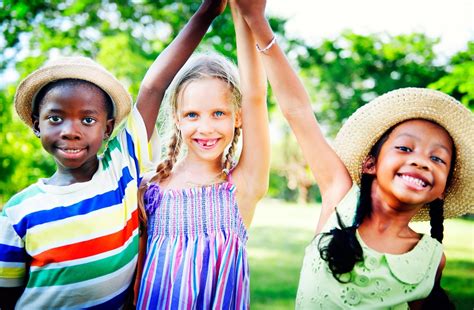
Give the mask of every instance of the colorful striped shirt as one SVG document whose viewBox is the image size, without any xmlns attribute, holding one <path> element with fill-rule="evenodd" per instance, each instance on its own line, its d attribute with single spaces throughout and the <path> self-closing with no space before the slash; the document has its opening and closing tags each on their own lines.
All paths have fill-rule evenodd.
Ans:
<svg viewBox="0 0 474 310">
<path fill-rule="evenodd" d="M 154 166 L 155 159 L 151 155 L 151 149 L 158 149 L 157 134 L 147 143 L 146 129 L 140 114 L 135 107 L 127 120 L 125 128 L 119 131 L 116 137 L 110 140 L 104 154 L 100 157 L 98 169 L 90 181 L 64 186 L 46 185 L 43 178 L 16 195 L 6 204 L 0 217 L 0 287 L 26 287 L 16 305 L 19 309 L 84 308 L 116 309 L 123 306 L 131 284 L 137 262 L 138 242 L 137 186 L 144 171 Z"/>
<path fill-rule="evenodd" d="M 235 197 L 235 186 L 228 182 L 208 186 L 175 190 L 164 190 L 152 183 L 145 194 L 145 204 L 149 220 L 148 231 L 147 250 L 138 300 L 138 309 L 248 309 L 250 300 L 249 287 L 249 270 L 246 252 L 247 232 L 239 212 Z"/>
</svg>

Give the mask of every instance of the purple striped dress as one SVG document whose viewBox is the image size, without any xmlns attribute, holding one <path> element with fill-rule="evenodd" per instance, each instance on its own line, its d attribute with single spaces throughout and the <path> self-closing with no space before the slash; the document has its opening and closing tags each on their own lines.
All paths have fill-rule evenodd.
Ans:
<svg viewBox="0 0 474 310">
<path fill-rule="evenodd" d="M 250 304 L 249 284 L 250 280 L 246 251 L 247 233 L 238 209 L 235 196 L 235 186 L 227 182 L 207 186 L 174 190 L 161 189 L 157 184 L 151 184 L 145 194 L 145 206 L 148 216 L 148 231 L 147 250 L 138 300 L 138 309 L 248 309 Z"/>
</svg>

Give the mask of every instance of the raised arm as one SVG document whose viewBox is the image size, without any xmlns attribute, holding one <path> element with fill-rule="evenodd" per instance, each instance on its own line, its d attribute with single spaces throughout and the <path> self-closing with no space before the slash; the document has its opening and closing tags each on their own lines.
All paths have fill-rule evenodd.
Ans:
<svg viewBox="0 0 474 310">
<path fill-rule="evenodd" d="M 148 139 L 150 139 L 155 125 L 159 110 L 162 101 L 166 90 L 177 73 L 189 58 L 202 39 L 213 20 L 217 16 L 224 10 L 227 2 L 226 0 L 203 0 L 202 4 L 176 38 L 172 42 L 156 59 L 147 72 L 141 84 L 137 100 L 137 107 L 145 123 L 147 131 Z"/>
<path fill-rule="evenodd" d="M 264 67 L 278 103 L 285 117 L 289 123 L 294 133 L 319 187 L 322 195 L 323 208 L 317 230 L 318 232 L 334 209 L 335 206 L 347 192 L 351 186 L 352 182 L 347 170 L 342 162 L 325 139 L 313 113 L 308 95 L 303 85 L 282 51 L 269 24 L 264 15 L 265 5 L 266 0 L 236 0 L 237 4 L 261 49 L 269 48 L 260 53 L 263 61 Z"/>
<path fill-rule="evenodd" d="M 233 178 L 238 190 L 237 195 L 239 206 L 244 222 L 248 227 L 253 217 L 256 204 L 266 193 L 268 189 L 268 185 L 270 158 L 270 149 L 267 105 L 266 78 L 261 60 L 257 54 L 255 47 L 255 41 L 248 26 L 232 1 L 230 2 L 236 33 L 238 63 L 242 96 L 242 127 L 243 147 L 239 162 L 233 173 Z"/>
</svg>

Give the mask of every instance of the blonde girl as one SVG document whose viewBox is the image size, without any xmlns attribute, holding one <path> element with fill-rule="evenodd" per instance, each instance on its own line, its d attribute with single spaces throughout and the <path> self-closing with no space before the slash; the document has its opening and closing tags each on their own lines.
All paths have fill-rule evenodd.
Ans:
<svg viewBox="0 0 474 310">
<path fill-rule="evenodd" d="M 251 222 L 256 204 L 266 192 L 268 185 L 269 163 L 269 140 L 266 101 L 266 84 L 262 66 L 256 53 L 253 39 L 239 12 L 233 8 L 232 12 L 236 28 L 240 83 L 235 68 L 229 60 L 217 55 L 203 55 L 193 58 L 177 75 L 170 91 L 171 118 L 173 122 L 173 131 L 168 150 L 167 158 L 157 167 L 157 171 L 143 188 L 143 216 L 147 218 L 147 228 L 146 251 L 142 270 L 137 308 L 182 309 L 249 309 L 249 271 L 245 247 L 247 239 L 247 229 Z M 243 137 L 242 151 L 238 163 L 234 163 L 239 136 Z"/>
</svg>

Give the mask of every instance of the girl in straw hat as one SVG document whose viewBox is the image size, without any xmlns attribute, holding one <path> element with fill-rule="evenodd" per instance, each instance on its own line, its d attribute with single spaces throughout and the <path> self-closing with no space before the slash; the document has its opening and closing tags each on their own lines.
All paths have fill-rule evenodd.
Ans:
<svg viewBox="0 0 474 310">
<path fill-rule="evenodd" d="M 236 67 L 228 60 L 218 55 L 200 55 L 191 60 L 176 77 L 170 90 L 169 102 L 171 110 L 169 117 L 172 128 L 167 158 L 157 167 L 156 174 L 140 189 L 140 202 L 143 198 L 143 217 L 148 220 L 147 239 L 143 238 L 144 255 L 143 274 L 137 273 L 141 280 L 137 308 L 148 309 L 249 309 L 249 269 L 246 252 L 247 229 L 252 219 L 257 202 L 267 191 L 269 168 L 269 139 L 266 100 L 266 82 L 250 31 L 238 12 L 232 7 L 237 39 L 237 51 L 241 81 L 239 86 Z M 239 161 L 235 166 L 233 162 L 240 131 L 243 136 L 243 145 Z M 184 146 L 188 151 L 181 155 Z"/>
<path fill-rule="evenodd" d="M 473 178 L 468 175 L 474 171 L 474 151 L 472 141 L 474 134 L 474 119 L 471 112 L 450 96 L 433 90 L 409 88 L 397 90 L 386 94 L 361 108 L 351 116 L 337 136 L 334 151 L 323 136 L 314 116 L 307 93 L 282 52 L 264 15 L 265 0 L 238 0 L 238 4 L 256 39 L 270 83 L 282 110 L 297 138 L 322 193 L 322 206 L 315 237 L 307 248 L 302 269 L 296 304 L 299 309 L 336 309 L 340 308 L 383 309 L 403 309 L 420 306 L 431 291 L 440 292 L 439 282 L 445 262 L 441 242 L 443 235 L 443 217 L 452 217 L 473 211 L 474 199 Z M 411 220 L 431 220 L 431 236 L 417 233 L 408 226 Z M 442 303 L 436 303 L 438 307 L 444 308 Z M 432 295 L 442 297 L 442 293 Z"/>
<path fill-rule="evenodd" d="M 142 83 L 136 105 L 130 114 L 131 98 L 121 83 L 102 67 L 88 58 L 70 57 L 52 61 L 28 76 L 18 87 L 15 99 L 15 106 L 22 120 L 35 131 L 43 146 L 55 159 L 58 169 L 52 177 L 40 180 L 12 198 L 4 208 L 0 220 L 0 308 L 9 309 L 14 307 L 23 309 L 72 308 L 76 309 L 94 307 L 109 309 L 122 309 L 129 297 L 138 254 L 138 229 L 137 188 L 144 171 L 152 166 L 153 160 L 150 150 L 158 148 L 154 127 L 160 104 L 166 89 L 176 73 L 187 60 L 206 32 L 211 22 L 224 8 L 225 1 L 210 0 L 204 2 L 180 34 L 152 65 Z M 126 118 L 126 124 L 108 144 L 103 156 L 96 156 L 102 144 L 112 133 L 114 126 Z"/>
</svg>

